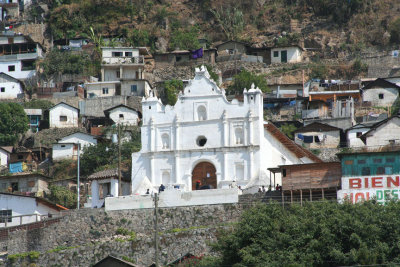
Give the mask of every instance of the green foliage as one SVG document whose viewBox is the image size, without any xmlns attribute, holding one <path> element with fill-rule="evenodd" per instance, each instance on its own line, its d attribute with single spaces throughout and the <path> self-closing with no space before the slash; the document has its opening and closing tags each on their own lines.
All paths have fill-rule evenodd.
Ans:
<svg viewBox="0 0 400 267">
<path fill-rule="evenodd" d="M 242 32 L 245 24 L 243 14 L 241 10 L 235 7 L 225 8 L 221 6 L 219 10 L 210 10 L 216 19 L 218 23 L 222 29 L 228 40 L 237 40 Z"/>
<path fill-rule="evenodd" d="M 155 40 L 152 36 L 151 37 L 149 32 L 145 30 L 135 29 L 133 29 L 128 32 L 127 39 L 128 45 L 136 47 L 143 46 L 151 46 L 151 48 L 154 44 Z"/>
<path fill-rule="evenodd" d="M 38 260 L 39 256 L 40 256 L 40 252 L 36 251 L 29 251 L 31 252 L 17 253 L 19 254 L 8 255 L 7 258 L 11 263 L 13 263 L 19 259 L 24 259 L 28 257 L 30 261 L 34 261 Z"/>
<path fill-rule="evenodd" d="M 55 105 L 53 103 L 47 100 L 37 99 L 33 99 L 33 100 L 26 102 L 23 103 L 23 107 L 27 109 L 39 109 L 46 110 L 50 108 Z"/>
<path fill-rule="evenodd" d="M 175 105 L 179 91 L 183 90 L 183 84 L 182 80 L 170 80 L 165 82 L 164 83 L 164 91 L 161 97 L 163 100 L 163 102 L 167 104 L 172 106 Z"/>
<path fill-rule="evenodd" d="M 57 50 L 51 50 L 46 56 L 44 60 L 39 63 L 39 67 L 44 71 L 40 74 L 46 79 L 51 79 L 59 76 L 63 74 L 75 74 L 92 75 L 96 75 L 99 71 L 99 66 L 98 62 L 92 60 L 89 55 L 83 52 L 79 53 L 65 52 Z"/>
<path fill-rule="evenodd" d="M 353 63 L 351 68 L 354 76 L 356 76 L 360 74 L 360 73 L 364 73 L 368 71 L 368 65 L 362 62 L 360 58 L 357 58 Z"/>
<path fill-rule="evenodd" d="M 53 185 L 50 185 L 49 188 L 50 193 L 47 198 L 51 201 L 64 206 L 71 209 L 72 208 L 76 208 L 77 200 L 77 194 L 69 190 L 65 187 Z"/>
<path fill-rule="evenodd" d="M 310 77 L 314 79 L 324 79 L 326 78 L 328 74 L 328 70 L 326 66 L 322 64 L 314 64 L 311 68 L 311 70 Z"/>
<path fill-rule="evenodd" d="M 278 204 L 260 205 L 245 212 L 232 232 L 221 233 L 214 247 L 221 255 L 221 263 L 214 266 L 341 266 L 393 264 L 400 264 L 400 233 L 396 231 L 400 215 L 400 202 L 390 202 L 383 206 L 373 201 L 356 204 L 329 202 L 312 203 L 308 202 L 303 205 L 292 205 L 284 209 Z"/>
<path fill-rule="evenodd" d="M 0 145 L 5 146 L 10 146 L 14 145 L 17 141 L 20 134 L 24 134 L 29 128 L 28 124 L 29 122 L 28 118 L 21 105 L 16 103 L 0 103 Z"/>
<path fill-rule="evenodd" d="M 250 89 L 252 84 L 254 83 L 255 87 L 258 87 L 264 94 L 264 92 L 268 92 L 270 90 L 267 84 L 267 82 L 264 75 L 260 75 L 254 74 L 246 70 L 242 70 L 241 72 L 233 77 L 233 82 L 228 88 L 227 93 L 230 94 L 242 94 L 244 89 L 244 88 L 249 89 Z"/>
<path fill-rule="evenodd" d="M 81 156 L 81 174 L 85 176 L 85 175 L 89 175 L 96 171 L 102 170 L 101 166 L 110 167 L 115 167 L 118 161 L 118 144 L 112 144 L 98 143 L 100 144 L 85 147 Z M 132 159 L 131 158 L 132 153 L 140 150 L 141 146 L 140 132 L 138 128 L 134 128 L 131 132 L 131 141 L 127 142 L 121 142 L 121 160 L 123 161 Z M 123 128 L 120 132 L 126 132 Z M 116 131 L 116 128 L 111 131 Z"/>
<path fill-rule="evenodd" d="M 391 23 L 389 27 L 390 37 L 390 41 L 395 44 L 396 44 L 400 43 L 400 17 L 399 17 Z"/>
<path fill-rule="evenodd" d="M 129 241 L 135 241 L 136 237 L 136 233 L 134 231 L 130 231 L 127 229 L 121 227 L 117 229 L 116 234 L 120 235 L 129 236 L 128 242 Z"/>
<path fill-rule="evenodd" d="M 297 129 L 297 127 L 295 125 L 286 123 L 284 124 L 280 127 L 280 130 L 290 138 L 293 139 L 294 137 L 294 131 L 298 130 Z"/>
<path fill-rule="evenodd" d="M 126 256 L 122 256 L 122 258 L 123 260 L 128 262 L 135 263 L 135 260 L 131 258 Z"/>
<path fill-rule="evenodd" d="M 172 50 L 179 48 L 181 50 L 192 50 L 199 49 L 201 46 L 198 40 L 199 28 L 193 26 L 188 29 L 184 28 L 174 29 L 170 35 L 169 48 Z"/>
<path fill-rule="evenodd" d="M 216 82 L 218 82 L 219 76 L 218 78 L 218 74 L 215 73 L 212 66 L 208 65 L 205 65 L 205 67 L 206 67 L 209 74 L 210 74 L 210 78 L 214 80 Z"/>
</svg>

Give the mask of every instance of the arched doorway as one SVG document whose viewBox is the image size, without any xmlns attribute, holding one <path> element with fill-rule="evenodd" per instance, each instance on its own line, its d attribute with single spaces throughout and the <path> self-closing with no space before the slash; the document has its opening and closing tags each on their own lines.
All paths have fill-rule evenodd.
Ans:
<svg viewBox="0 0 400 267">
<path fill-rule="evenodd" d="M 194 168 L 192 172 L 192 190 L 196 190 L 196 182 L 200 180 L 201 186 L 199 187 L 209 185 L 209 188 L 215 189 L 217 188 L 216 169 L 213 164 L 212 164 L 208 162 L 199 162 Z"/>
</svg>

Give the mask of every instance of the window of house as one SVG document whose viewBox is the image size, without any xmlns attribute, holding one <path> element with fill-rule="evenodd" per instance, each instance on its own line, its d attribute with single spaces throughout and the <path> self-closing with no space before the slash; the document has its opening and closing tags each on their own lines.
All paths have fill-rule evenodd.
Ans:
<svg viewBox="0 0 400 267">
<path fill-rule="evenodd" d="M 116 77 L 119 78 L 120 78 L 120 71 L 118 69 L 116 72 Z"/>
<path fill-rule="evenodd" d="M 137 91 L 137 85 L 131 85 L 131 93 L 136 93 Z"/>
<path fill-rule="evenodd" d="M 60 116 L 60 122 L 66 122 L 67 120 L 67 116 Z"/>
<path fill-rule="evenodd" d="M 347 160 L 343 163 L 346 165 L 352 165 L 353 164 L 353 160 Z"/>
<path fill-rule="evenodd" d="M 18 155 L 18 159 L 21 160 L 23 159 L 23 155 Z"/>
<path fill-rule="evenodd" d="M 15 65 L 9 65 L 8 67 L 8 71 L 11 72 L 15 71 Z"/>
<path fill-rule="evenodd" d="M 286 169 L 282 169 L 282 176 L 285 177 L 286 177 Z"/>
<path fill-rule="evenodd" d="M 112 52 L 112 56 L 115 57 L 122 57 L 123 56 L 123 52 Z"/>
<path fill-rule="evenodd" d="M 5 87 L 1 87 L 0 90 L 1 92 L 5 92 Z"/>
<path fill-rule="evenodd" d="M 386 162 L 389 163 L 394 163 L 395 162 L 395 158 L 386 158 Z"/>
<path fill-rule="evenodd" d="M 274 57 L 279 57 L 279 51 L 274 51 L 273 54 Z"/>
<path fill-rule="evenodd" d="M 234 49 L 229 49 L 228 52 L 231 56 L 232 55 L 234 54 Z"/>
<path fill-rule="evenodd" d="M 132 52 L 125 52 L 125 57 L 132 57 Z"/>
<path fill-rule="evenodd" d="M 182 57 L 180 56 L 176 56 L 176 62 L 177 62 L 181 61 Z"/>
<path fill-rule="evenodd" d="M 103 95 L 104 94 L 108 94 L 109 93 L 109 89 L 107 88 L 102 88 Z"/>
<path fill-rule="evenodd" d="M 365 164 L 366 162 L 366 160 L 358 160 L 358 164 Z"/>
<path fill-rule="evenodd" d="M 124 119 L 124 115 L 123 114 L 119 114 L 119 118 L 122 119 Z"/>
<path fill-rule="evenodd" d="M 362 175 L 370 175 L 370 167 L 363 167 L 361 171 Z"/>
<path fill-rule="evenodd" d="M 361 136 L 363 133 L 361 132 L 357 132 L 356 135 L 357 138 Z"/>
<path fill-rule="evenodd" d="M 390 145 L 394 145 L 396 143 L 395 140 L 389 140 L 389 143 Z"/>
<path fill-rule="evenodd" d="M 380 175 L 385 174 L 385 168 L 383 167 L 377 167 L 376 174 Z"/>
<path fill-rule="evenodd" d="M 393 174 L 393 167 L 391 166 L 385 166 L 385 170 L 384 174 L 389 175 Z"/>
<path fill-rule="evenodd" d="M 379 99 L 384 99 L 384 94 L 382 93 L 380 94 L 379 95 Z"/>
<path fill-rule="evenodd" d="M 382 163 L 382 159 L 380 158 L 374 158 L 373 161 L 375 163 Z"/>
<path fill-rule="evenodd" d="M 66 147 L 64 146 L 66 145 L 61 145 L 62 148 Z"/>
<path fill-rule="evenodd" d="M 35 181 L 28 181 L 27 185 L 29 185 L 27 186 L 31 188 L 35 186 Z"/>
<path fill-rule="evenodd" d="M 18 182 L 13 182 L 15 183 L 11 183 L 11 186 L 12 192 L 20 191 L 19 190 Z"/>
<path fill-rule="evenodd" d="M 103 183 L 99 184 L 99 198 L 102 199 L 103 199 L 108 196 L 111 196 L 111 183 Z"/>
<path fill-rule="evenodd" d="M 0 210 L 0 223 L 11 222 L 12 222 L 12 210 Z"/>
</svg>

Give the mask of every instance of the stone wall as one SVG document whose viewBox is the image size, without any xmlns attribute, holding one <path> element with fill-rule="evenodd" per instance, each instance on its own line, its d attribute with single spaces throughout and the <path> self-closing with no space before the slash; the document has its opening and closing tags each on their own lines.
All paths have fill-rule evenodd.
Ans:
<svg viewBox="0 0 400 267">
<path fill-rule="evenodd" d="M 32 229 L 28 227 L 7 233 L 7 238 L 0 239 L 0 253 L 7 251 L 8 255 L 14 255 L 14 262 L 8 261 L 4 262 L 4 266 L 19 266 L 30 261 L 35 262 L 39 266 L 89 266 L 110 254 L 120 257 L 127 257 L 142 265 L 150 265 L 154 258 L 154 226 L 153 222 L 154 214 L 153 209 L 114 211 L 106 212 L 102 209 L 84 209 L 77 211 L 70 211 L 61 218 L 59 222 L 45 227 Z M 160 263 L 167 263 L 187 253 L 191 253 L 195 255 L 211 254 L 208 242 L 215 241 L 219 229 L 230 228 L 237 221 L 245 206 L 237 204 L 226 204 L 224 205 L 214 205 L 190 207 L 183 207 L 160 209 L 158 222 L 159 228 Z M 38 259 L 30 260 L 29 255 L 20 255 L 21 252 L 36 251 L 40 253 Z M 136 232 L 135 240 L 130 240 L 129 231 Z M 127 233 L 121 236 L 121 229 Z"/>
</svg>

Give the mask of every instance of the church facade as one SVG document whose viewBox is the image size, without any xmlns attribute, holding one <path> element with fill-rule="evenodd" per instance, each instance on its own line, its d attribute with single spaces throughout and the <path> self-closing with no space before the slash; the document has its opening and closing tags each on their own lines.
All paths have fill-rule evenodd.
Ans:
<svg viewBox="0 0 400 267">
<path fill-rule="evenodd" d="M 164 106 L 158 98 L 152 93 L 142 100 L 143 123 L 141 130 L 142 146 L 141 151 L 132 154 L 132 193 L 144 194 L 147 187 L 156 190 L 160 185 L 171 186 L 187 191 L 195 190 L 202 187 L 207 189 L 218 188 L 228 188 L 233 183 L 244 188 L 256 185 L 268 185 L 270 180 L 266 169 L 280 165 L 308 163 L 321 161 L 317 157 L 295 144 L 271 124 L 263 121 L 263 95 L 260 89 L 252 87 L 248 90 L 244 89 L 242 103 L 235 99 L 230 102 L 226 99 L 224 90 L 219 88 L 209 75 L 205 67 L 195 70 L 195 76 L 178 96 L 178 100 L 174 106 Z"/>
</svg>

